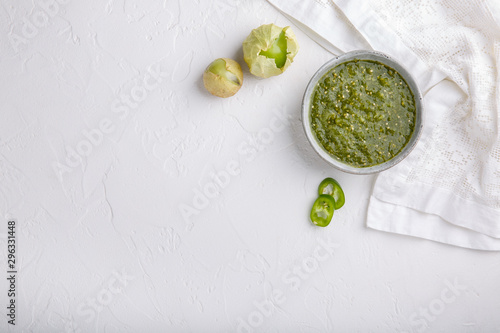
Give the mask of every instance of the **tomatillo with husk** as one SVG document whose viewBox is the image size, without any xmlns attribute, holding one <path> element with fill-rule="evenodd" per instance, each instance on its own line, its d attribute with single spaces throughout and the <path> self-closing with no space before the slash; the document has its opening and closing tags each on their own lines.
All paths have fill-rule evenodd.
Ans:
<svg viewBox="0 0 500 333">
<path fill-rule="evenodd" d="M 282 28 L 272 24 L 265 24 L 253 30 L 243 43 L 243 49 L 244 59 L 248 66 L 252 74 L 262 78 L 266 78 L 281 74 L 290 66 L 299 49 L 299 45 L 293 32 L 289 26 Z"/>
<path fill-rule="evenodd" d="M 224 98 L 232 96 L 238 92 L 243 82 L 243 73 L 238 62 L 228 58 L 218 58 L 211 63 L 206 69 L 203 75 L 203 80 L 205 88 L 213 95 Z"/>
</svg>

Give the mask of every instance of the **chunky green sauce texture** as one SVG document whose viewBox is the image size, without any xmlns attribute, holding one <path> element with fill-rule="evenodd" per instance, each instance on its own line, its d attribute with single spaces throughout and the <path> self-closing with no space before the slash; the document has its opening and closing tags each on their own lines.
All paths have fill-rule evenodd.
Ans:
<svg viewBox="0 0 500 333">
<path fill-rule="evenodd" d="M 312 128 L 318 141 L 329 154 L 341 161 L 356 167 L 367 167 L 379 164 L 389 160 L 399 153 L 408 142 L 415 127 L 416 113 L 415 99 L 408 85 L 398 72 L 391 68 L 378 62 L 365 60 L 354 60 L 336 66 L 322 77 L 313 90 L 310 115 Z"/>
</svg>

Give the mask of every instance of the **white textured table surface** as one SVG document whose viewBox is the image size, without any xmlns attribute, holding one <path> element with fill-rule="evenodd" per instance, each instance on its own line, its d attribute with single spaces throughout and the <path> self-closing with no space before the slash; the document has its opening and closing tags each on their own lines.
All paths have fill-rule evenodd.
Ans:
<svg viewBox="0 0 500 333">
<path fill-rule="evenodd" d="M 334 170 L 314 154 L 303 133 L 299 113 L 302 94 L 311 75 L 332 56 L 292 25 L 301 47 L 294 63 L 283 75 L 263 80 L 251 76 L 242 58 L 241 43 L 253 28 L 270 22 L 283 26 L 292 24 L 263 0 L 215 1 L 26 1 L 2 0 L 0 8 L 0 108 L 0 212 L 2 219 L 0 234 L 2 315 L 0 331 L 39 332 L 489 332 L 500 332 L 500 254 L 467 250 L 417 239 L 373 231 L 365 227 L 365 215 L 373 178 L 347 175 Z M 232 57 L 243 65 L 245 78 L 241 91 L 229 100 L 213 97 L 204 90 L 201 77 L 206 66 L 217 57 Z M 332 176 L 342 184 L 348 200 L 327 229 L 313 226 L 307 218 L 320 180 Z M 8 223 L 16 220 L 15 296 L 9 296 Z M 9 324 L 9 303 L 15 300 L 15 326 Z"/>
</svg>

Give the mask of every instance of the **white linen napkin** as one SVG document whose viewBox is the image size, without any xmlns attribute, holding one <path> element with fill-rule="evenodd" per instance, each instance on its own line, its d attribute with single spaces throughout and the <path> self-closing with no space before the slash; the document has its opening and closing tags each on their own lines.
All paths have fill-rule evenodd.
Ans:
<svg viewBox="0 0 500 333">
<path fill-rule="evenodd" d="M 380 0 L 372 2 L 356 0 L 267 0 L 291 18 L 314 39 L 334 54 L 360 49 L 373 49 L 386 53 L 399 60 L 415 77 L 424 95 L 424 130 L 420 141 L 412 153 L 400 164 L 378 175 L 368 207 L 367 226 L 375 229 L 419 237 L 463 247 L 484 250 L 500 250 L 500 103 L 497 85 L 499 76 L 500 42 L 499 10 L 495 0 L 485 1 L 442 0 L 435 2 L 404 0 Z"/>
</svg>

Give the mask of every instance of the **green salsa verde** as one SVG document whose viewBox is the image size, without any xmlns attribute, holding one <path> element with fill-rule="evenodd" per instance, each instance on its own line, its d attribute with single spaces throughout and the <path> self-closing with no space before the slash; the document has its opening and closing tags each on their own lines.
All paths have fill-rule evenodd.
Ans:
<svg viewBox="0 0 500 333">
<path fill-rule="evenodd" d="M 414 96 L 407 83 L 397 71 L 379 62 L 367 60 L 353 60 L 338 65 L 325 74 L 319 81 L 313 90 L 311 104 L 310 117 L 312 129 L 321 146 L 331 155 L 342 162 L 355 167 L 369 167 L 388 161 L 399 153 L 409 141 L 415 127 L 416 117 L 416 108 Z"/>
</svg>

